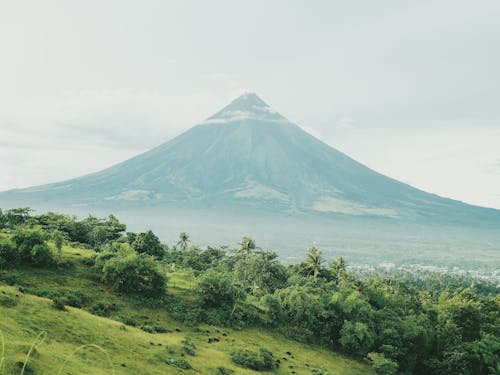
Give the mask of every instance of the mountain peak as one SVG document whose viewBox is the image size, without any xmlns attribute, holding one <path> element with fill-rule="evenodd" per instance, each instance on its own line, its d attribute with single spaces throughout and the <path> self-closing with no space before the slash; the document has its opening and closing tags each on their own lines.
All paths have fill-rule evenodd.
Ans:
<svg viewBox="0 0 500 375">
<path fill-rule="evenodd" d="M 257 108 L 269 108 L 269 105 L 262 100 L 256 93 L 251 92 L 247 92 L 234 99 L 227 107 L 226 105 L 225 109 L 229 108 L 233 110 L 253 110 Z"/>
<path fill-rule="evenodd" d="M 232 101 L 220 111 L 207 119 L 207 122 L 225 122 L 223 123 L 245 120 L 250 120 L 273 121 L 273 122 L 286 120 L 285 118 L 275 111 L 255 93 L 251 92 L 246 92 Z"/>
</svg>

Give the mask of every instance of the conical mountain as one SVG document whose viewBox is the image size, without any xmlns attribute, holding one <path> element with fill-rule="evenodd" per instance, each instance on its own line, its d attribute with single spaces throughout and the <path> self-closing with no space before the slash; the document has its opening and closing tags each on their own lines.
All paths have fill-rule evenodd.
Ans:
<svg viewBox="0 0 500 375">
<path fill-rule="evenodd" d="M 499 211 L 471 206 L 424 192 L 373 171 L 312 136 L 272 109 L 255 94 L 249 93 L 239 97 L 207 120 L 173 139 L 149 151 L 102 171 L 79 178 L 43 186 L 0 193 L 0 207 L 50 205 L 88 206 L 103 205 L 122 207 L 138 205 L 159 205 L 196 208 L 213 208 L 264 209 L 277 212 L 294 213 L 361 215 L 401 218 L 431 217 L 466 218 L 475 217 L 500 219 Z"/>
</svg>

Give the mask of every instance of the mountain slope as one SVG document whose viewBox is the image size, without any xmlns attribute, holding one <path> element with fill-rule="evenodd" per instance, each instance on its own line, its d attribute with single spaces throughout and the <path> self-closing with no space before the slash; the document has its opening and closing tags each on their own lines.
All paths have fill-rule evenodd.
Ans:
<svg viewBox="0 0 500 375">
<path fill-rule="evenodd" d="M 424 192 L 375 172 L 315 138 L 273 110 L 254 94 L 245 94 L 211 117 L 177 137 L 145 153 L 97 173 L 58 183 L 8 192 L 0 194 L 0 206 L 48 204 L 60 203 L 79 206 L 107 205 L 124 206 L 136 204 L 145 205 L 165 205 L 210 208 L 228 207 L 257 208 L 280 212 L 333 213 L 390 217 L 479 217 L 487 219 L 500 219 L 499 211 L 471 206 Z"/>
</svg>

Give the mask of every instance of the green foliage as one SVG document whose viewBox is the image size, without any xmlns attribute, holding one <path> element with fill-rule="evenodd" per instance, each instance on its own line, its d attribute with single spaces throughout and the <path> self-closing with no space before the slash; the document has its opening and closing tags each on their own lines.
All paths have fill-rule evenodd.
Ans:
<svg viewBox="0 0 500 375">
<path fill-rule="evenodd" d="M 374 371 L 379 374 L 407 373 L 424 374 L 487 374 L 495 370 L 500 359 L 500 299 L 497 287 L 478 280 L 443 275 L 375 274 L 352 274 L 342 258 L 335 259 L 327 268 L 318 248 L 311 248 L 304 262 L 284 268 L 275 253 L 259 249 L 252 238 L 244 237 L 235 252 L 216 247 L 188 247 L 189 237 L 185 233 L 176 247 L 185 251 L 169 251 L 152 232 L 124 234 L 125 226 L 112 216 L 104 220 L 91 217 L 81 220 L 52 213 L 30 217 L 29 210 L 22 209 L 8 213 L 0 213 L 0 225 L 8 228 L 0 238 L 0 281 L 18 285 L 24 281 L 20 270 L 47 275 L 48 270 L 40 269 L 54 264 L 52 252 L 46 242 L 49 237 L 60 250 L 58 261 L 68 249 L 61 246 L 66 239 L 80 242 L 79 249 L 92 248 L 100 252 L 80 258 L 79 250 L 70 261 L 66 258 L 67 270 L 94 270 L 94 274 L 115 291 L 129 295 L 123 305 L 107 299 L 114 294 L 103 288 L 109 295 L 103 299 L 92 299 L 77 289 L 58 289 L 47 292 L 39 289 L 36 293 L 53 299 L 55 307 L 64 305 L 84 308 L 97 315 L 112 316 L 152 334 L 166 332 L 168 326 L 128 310 L 127 304 L 169 313 L 189 325 L 204 323 L 242 328 L 249 325 L 273 327 L 303 342 L 312 342 L 343 351 L 360 359 L 369 356 Z M 243 367 L 260 368 L 264 362 L 276 363 L 265 351 L 251 352 L 242 350 L 234 352 L 233 360 Z M 181 355 L 196 355 L 196 346 L 187 338 L 181 348 Z M 172 287 L 172 294 L 164 295 L 167 271 L 180 285 Z M 0 308 L 9 308 L 18 298 L 0 296 Z M 38 288 L 33 281 L 29 287 L 31 293 Z M 66 281 L 62 278 L 52 287 Z"/>
<path fill-rule="evenodd" d="M 346 321 L 343 326 L 341 330 L 341 336 L 339 341 L 342 346 L 348 350 L 353 353 L 361 356 L 366 354 L 372 347 L 374 343 L 375 339 L 374 334 L 370 330 L 366 324 L 361 322 L 354 322 Z"/>
<path fill-rule="evenodd" d="M 101 301 L 91 306 L 90 311 L 94 314 L 100 316 L 107 317 L 111 315 L 114 312 L 118 311 L 118 307 L 116 304 L 104 301 Z"/>
<path fill-rule="evenodd" d="M 62 247 L 65 241 L 65 233 L 59 230 L 54 230 L 51 235 L 51 238 L 55 245 L 59 256 L 60 256 L 62 251 Z"/>
<path fill-rule="evenodd" d="M 155 257 L 159 259 L 162 259 L 164 255 L 164 251 L 162 246 L 157 236 L 150 230 L 146 232 L 137 234 L 132 244 L 132 246 L 138 253 L 143 254 L 147 254 Z"/>
<path fill-rule="evenodd" d="M 182 358 L 176 358 L 168 357 L 162 354 L 159 354 L 155 357 L 164 363 L 179 369 L 184 370 L 188 370 L 192 368 L 191 364 L 186 359 Z"/>
<path fill-rule="evenodd" d="M 190 243 L 189 235 L 185 232 L 181 232 L 179 235 L 179 240 L 176 245 L 176 249 L 183 251 L 185 251 L 188 247 L 189 241 Z"/>
<path fill-rule="evenodd" d="M 65 301 L 61 298 L 60 297 L 56 297 L 52 299 L 52 304 L 54 308 L 58 310 L 65 311 L 66 309 L 65 305 Z"/>
<path fill-rule="evenodd" d="M 31 251 L 31 261 L 34 266 L 41 267 L 46 267 L 52 265 L 54 261 L 53 253 L 48 245 L 44 243 L 45 244 L 38 244 L 33 247 Z"/>
<path fill-rule="evenodd" d="M 22 262 L 30 262 L 32 258 L 32 251 L 35 246 L 40 245 L 44 245 L 46 236 L 44 232 L 37 228 L 18 228 L 14 233 L 11 240 L 15 243 L 18 253 L 18 260 Z"/>
<path fill-rule="evenodd" d="M 220 307 L 233 306 L 237 301 L 243 297 L 242 292 L 234 285 L 231 277 L 226 273 L 210 269 L 200 279 L 197 286 L 199 292 L 204 306 L 209 307 Z"/>
<path fill-rule="evenodd" d="M 11 267 L 18 261 L 18 255 L 17 250 L 13 242 L 7 239 L 0 237 L 0 269 L 4 268 Z"/>
<path fill-rule="evenodd" d="M 5 251 L 8 261 L 14 263 L 26 263 L 38 267 L 47 267 L 53 265 L 55 262 L 53 254 L 49 246 L 45 242 L 45 236 L 44 232 L 37 228 L 29 228 L 19 227 L 14 233 L 12 237 L 12 241 L 15 245 L 17 251 L 14 253 L 8 244 L 4 246 L 7 251 Z"/>
<path fill-rule="evenodd" d="M 244 257 L 240 257 L 234 264 L 233 276 L 246 292 L 256 295 L 262 295 L 272 293 L 277 289 L 285 287 L 288 279 L 288 275 L 285 267 L 279 262 L 277 254 L 273 252 L 260 252 L 256 254 L 251 254 Z"/>
<path fill-rule="evenodd" d="M 231 352 L 231 358 L 233 362 L 241 367 L 251 369 L 257 371 L 262 371 L 271 370 L 275 369 L 275 361 L 272 353 L 266 349 L 262 348 L 257 352 L 244 349 L 235 350 Z"/>
<path fill-rule="evenodd" d="M 105 282 L 111 284 L 114 290 L 130 294 L 136 294 L 148 297 L 159 297 L 164 294 L 167 278 L 158 268 L 158 266 L 153 257 L 145 255 L 129 252 L 131 253 L 120 253 L 113 256 L 107 255 L 107 260 L 103 261 L 101 257 L 99 261 L 103 263 L 102 268 L 101 279 Z M 98 267 L 96 259 L 96 266 Z"/>
<path fill-rule="evenodd" d="M 183 252 L 171 252 L 167 255 L 169 262 L 182 264 L 185 267 L 198 271 L 204 271 L 210 268 L 214 268 L 223 263 L 225 259 L 226 255 L 225 251 L 223 249 L 215 247 L 207 247 L 206 249 L 202 249 L 196 246 L 192 246 L 187 250 Z"/>
<path fill-rule="evenodd" d="M 31 210 L 28 206 L 23 208 L 17 208 L 8 210 L 3 213 L 0 209 L 0 229 L 4 228 L 8 228 L 13 229 L 19 226 L 25 225 L 28 221 L 30 217 Z"/>
<path fill-rule="evenodd" d="M 63 288 L 64 289 L 59 289 L 45 290 L 37 291 L 36 294 L 40 296 L 52 299 L 52 300 L 57 299 L 61 300 L 65 305 L 78 308 L 82 308 L 89 305 L 92 301 L 92 299 L 89 295 L 82 291 Z"/>
<path fill-rule="evenodd" d="M 397 363 L 385 357 L 384 354 L 372 352 L 367 355 L 368 359 L 372 362 L 372 367 L 377 375 L 393 375 L 397 373 L 398 365 Z"/>
</svg>

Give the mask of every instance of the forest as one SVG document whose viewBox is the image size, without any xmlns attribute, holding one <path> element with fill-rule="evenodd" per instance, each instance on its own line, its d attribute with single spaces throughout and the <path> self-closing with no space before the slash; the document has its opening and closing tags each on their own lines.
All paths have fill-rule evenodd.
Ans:
<svg viewBox="0 0 500 375">
<path fill-rule="evenodd" d="M 305 345 L 314 344 L 370 365 L 374 374 L 500 374 L 500 287 L 489 282 L 465 277 L 445 275 L 404 275 L 393 273 L 360 275 L 350 269 L 349 264 L 342 258 L 326 260 L 316 245 L 304 250 L 304 259 L 296 264 L 283 264 L 276 251 L 259 248 L 257 240 L 246 236 L 233 248 L 214 245 L 203 248 L 195 245 L 188 233 L 182 233 L 169 244 L 162 243 L 153 231 L 133 233 L 113 215 L 103 218 L 89 217 L 82 219 L 56 213 L 35 214 L 27 207 L 0 212 L 0 284 L 17 285 L 19 280 L 12 280 L 12 270 L 40 269 L 62 272 L 70 266 L 62 253 L 65 246 L 92 252 L 83 262 L 86 268 L 100 284 L 138 304 L 154 309 L 167 311 L 178 321 L 193 327 L 206 324 L 238 330 L 253 329 L 276 332 Z M 45 290 L 32 293 L 51 299 L 55 309 L 63 310 L 68 306 L 85 309 L 97 315 L 109 316 L 114 306 L 102 302 L 96 305 L 86 299 L 84 290 L 67 289 L 64 293 Z M 264 347 L 257 351 L 237 349 L 231 352 L 231 360 L 235 365 L 256 371 L 277 371 L 281 362 Z M 183 272 L 189 273 L 194 281 L 188 298 L 168 292 L 167 286 L 176 282 L 172 275 Z M 121 316 L 121 321 L 128 326 L 141 326 L 134 316 Z M 141 327 L 146 331 L 162 333 L 161 327 L 149 325 Z"/>
</svg>

